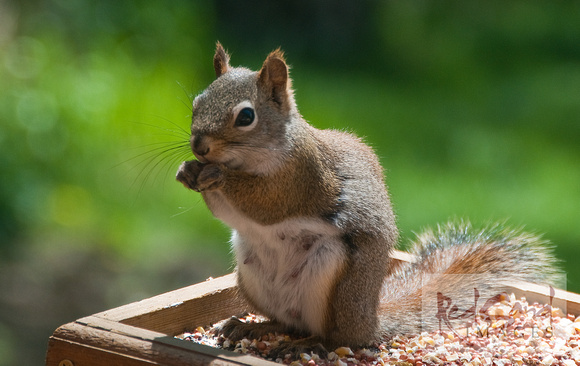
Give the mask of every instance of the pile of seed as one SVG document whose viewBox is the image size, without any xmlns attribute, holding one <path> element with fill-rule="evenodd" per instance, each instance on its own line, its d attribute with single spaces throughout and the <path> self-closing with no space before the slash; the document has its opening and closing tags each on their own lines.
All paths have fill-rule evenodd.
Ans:
<svg viewBox="0 0 580 366">
<path fill-rule="evenodd" d="M 503 297 L 484 314 L 480 314 L 470 326 L 459 329 L 444 328 L 430 333 L 424 332 L 417 336 L 407 337 L 399 336 L 371 347 L 353 350 L 347 347 L 341 347 L 329 353 L 324 359 L 315 354 L 301 354 L 299 360 L 292 359 L 290 354 L 283 358 L 277 358 L 275 362 L 292 365 L 335 365 L 339 366 L 395 364 L 401 366 L 442 365 L 493 365 L 498 366 L 521 365 L 549 365 L 580 366 L 580 316 L 576 318 L 548 305 L 528 304 L 524 298 L 517 299 L 512 295 Z M 199 327 L 195 331 L 182 334 L 179 338 L 258 357 L 268 358 L 269 350 L 282 342 L 291 340 L 290 335 L 278 334 L 270 334 L 254 340 L 244 339 L 234 342 L 213 333 L 212 327 L 205 328 Z M 239 319 L 246 322 L 260 322 L 265 318 L 250 314 Z"/>
</svg>

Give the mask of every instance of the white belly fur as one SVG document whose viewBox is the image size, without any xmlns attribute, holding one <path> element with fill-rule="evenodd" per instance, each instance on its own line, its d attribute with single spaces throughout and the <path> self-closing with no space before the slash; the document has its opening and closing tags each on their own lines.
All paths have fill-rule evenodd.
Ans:
<svg viewBox="0 0 580 366">
<path fill-rule="evenodd" d="M 235 254 L 239 276 L 246 293 L 257 306 L 266 314 L 285 324 L 319 335 L 324 334 L 324 324 L 329 299 L 338 274 L 346 261 L 346 251 L 341 241 L 339 229 L 319 219 L 306 217 L 289 219 L 277 224 L 265 226 L 256 223 L 243 215 L 229 204 L 220 193 L 211 198 L 213 214 L 233 228 L 232 247 Z"/>
</svg>

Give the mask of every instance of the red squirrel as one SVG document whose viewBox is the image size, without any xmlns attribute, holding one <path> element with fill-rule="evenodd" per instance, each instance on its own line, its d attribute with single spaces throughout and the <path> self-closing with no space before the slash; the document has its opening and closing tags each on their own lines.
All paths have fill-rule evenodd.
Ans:
<svg viewBox="0 0 580 366">
<path fill-rule="evenodd" d="M 257 337 L 275 331 L 297 332 L 306 336 L 302 339 L 281 344 L 273 353 L 286 354 L 339 346 L 362 346 L 399 334 L 417 333 L 436 324 L 438 319 L 420 317 L 426 303 L 423 297 L 427 290 L 460 296 L 493 287 L 498 280 L 525 280 L 546 283 L 556 281 L 557 273 L 549 246 L 535 236 L 494 226 L 482 231 L 475 230 L 468 224 L 449 224 L 419 236 L 411 251 L 418 258 L 416 262 L 394 268 L 390 253 L 398 239 L 396 220 L 384 180 L 384 172 L 374 151 L 353 134 L 331 130 L 320 130 L 309 124 L 298 111 L 285 58 L 280 50 L 270 52 L 259 71 L 230 66 L 230 57 L 218 42 L 213 61 L 216 75 L 215 81 L 194 99 L 190 143 L 196 160 L 184 162 L 178 170 L 177 179 L 188 188 L 200 193 L 212 214 L 232 228 L 232 246 L 236 261 L 237 282 L 240 292 L 251 306 L 270 320 L 264 323 L 248 324 L 232 319 L 223 326 L 222 333 L 230 338 Z M 479 274 L 467 278 L 448 275 Z"/>
</svg>

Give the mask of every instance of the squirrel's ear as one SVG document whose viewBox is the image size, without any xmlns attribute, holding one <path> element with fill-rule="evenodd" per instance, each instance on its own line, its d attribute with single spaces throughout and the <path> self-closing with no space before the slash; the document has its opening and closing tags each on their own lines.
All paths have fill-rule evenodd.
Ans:
<svg viewBox="0 0 580 366">
<path fill-rule="evenodd" d="M 285 61 L 283 53 L 279 48 L 269 54 L 264 63 L 259 73 L 259 86 L 276 102 L 282 106 L 288 107 L 287 104 L 292 93 L 290 89 L 291 83 L 289 76 L 288 67 Z"/>
<path fill-rule="evenodd" d="M 217 42 L 213 62 L 216 75 L 216 78 L 229 71 L 230 67 L 229 63 L 230 57 L 224 49 L 220 42 Z"/>
</svg>

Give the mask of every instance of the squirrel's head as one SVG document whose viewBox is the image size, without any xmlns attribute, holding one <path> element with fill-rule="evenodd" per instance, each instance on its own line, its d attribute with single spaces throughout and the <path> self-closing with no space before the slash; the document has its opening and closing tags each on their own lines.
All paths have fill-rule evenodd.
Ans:
<svg viewBox="0 0 580 366">
<path fill-rule="evenodd" d="M 295 104 L 288 71 L 288 67 L 280 50 L 274 51 L 268 55 L 260 71 L 256 72 L 240 67 L 230 67 L 229 62 L 230 57 L 218 42 L 213 61 L 217 79 L 193 101 L 191 136 L 190 142 L 193 153 L 200 162 L 222 164 L 231 169 L 243 170 L 253 174 L 267 174 L 277 169 L 283 161 L 291 143 L 287 133 L 298 114 Z"/>
</svg>

